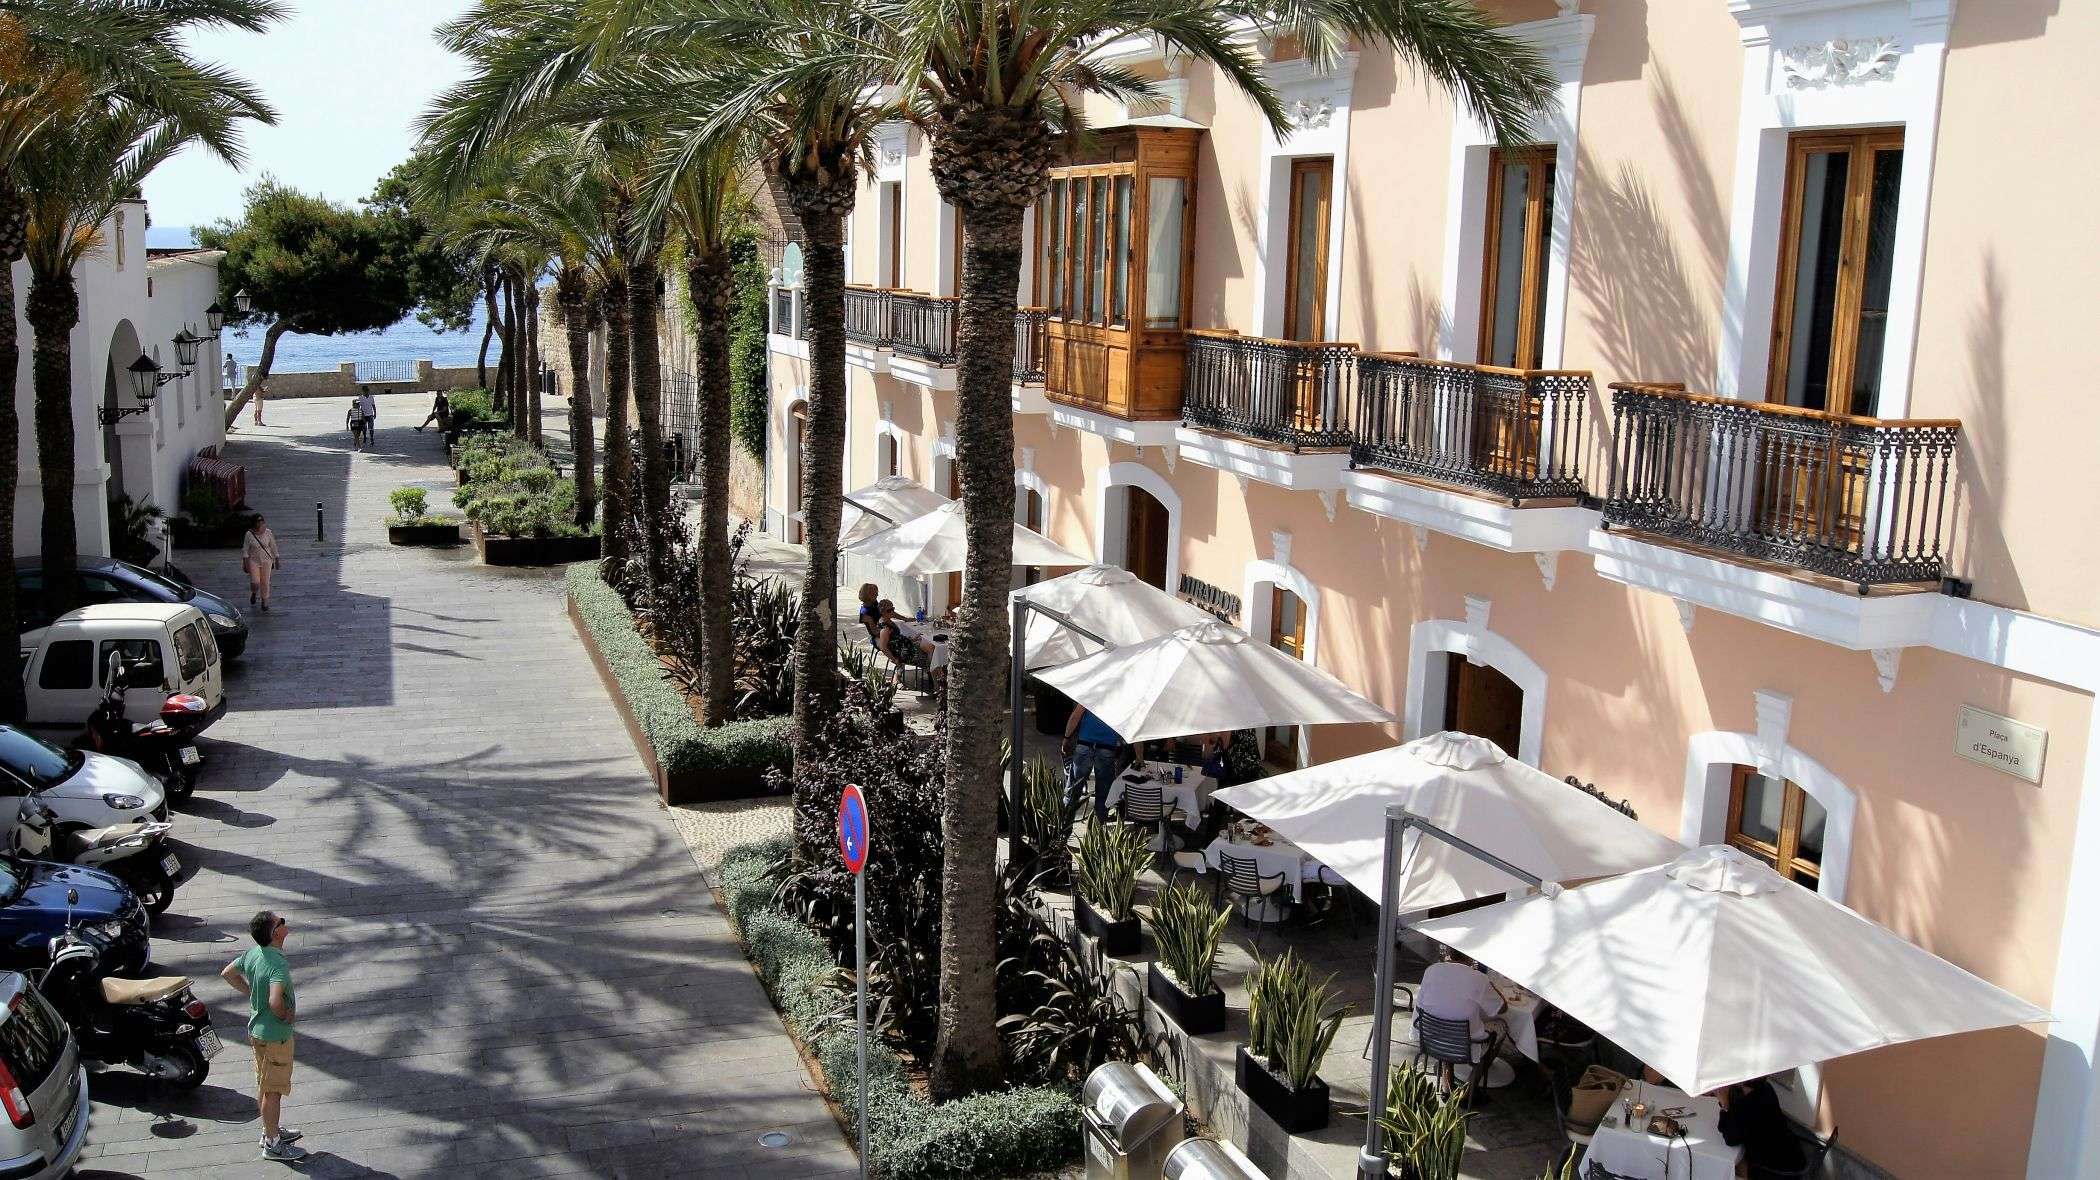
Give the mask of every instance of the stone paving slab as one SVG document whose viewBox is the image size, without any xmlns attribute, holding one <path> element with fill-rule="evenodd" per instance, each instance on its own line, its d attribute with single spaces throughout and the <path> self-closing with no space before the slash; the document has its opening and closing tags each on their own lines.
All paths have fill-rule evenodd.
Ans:
<svg viewBox="0 0 2100 1180">
<path fill-rule="evenodd" d="M 286 1114 L 314 1156 L 296 1172 L 313 1177 L 819 1177 L 852 1175 L 856 1161 L 744 959 L 562 613 L 560 570 L 489 570 L 470 551 L 397 548 L 385 543 L 386 493 L 405 483 L 451 486 L 438 435 L 412 432 L 423 398 L 381 398 L 378 448 L 352 455 L 334 401 L 272 402 L 269 427 L 242 426 L 227 456 L 248 466 L 251 503 L 268 514 L 285 557 L 271 613 L 250 612 L 254 637 L 227 680 L 231 711 L 201 742 L 207 761 L 197 796 L 178 808 L 177 852 L 198 870 L 154 931 L 157 962 L 196 978 L 227 1046 L 199 1091 L 176 1094 L 121 1068 L 97 1072 L 85 1176 L 281 1178 L 293 1170 L 261 1159 L 242 1002 L 214 977 L 247 944 L 246 919 L 260 907 L 286 913 L 301 1007 L 298 1070 Z M 181 551 L 176 561 L 202 584 L 245 602 L 237 551 Z M 760 1132 L 787 1133 L 786 1148 L 761 1147 Z"/>
</svg>

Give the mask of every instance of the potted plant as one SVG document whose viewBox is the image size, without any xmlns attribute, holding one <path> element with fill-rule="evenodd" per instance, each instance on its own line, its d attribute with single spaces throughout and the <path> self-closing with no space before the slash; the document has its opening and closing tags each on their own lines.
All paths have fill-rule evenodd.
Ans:
<svg viewBox="0 0 2100 1180">
<path fill-rule="evenodd" d="M 196 483 L 182 497 L 182 515 L 167 520 L 172 540 L 178 548 L 239 548 L 254 517 L 227 504 L 218 489 L 208 484 Z"/>
<path fill-rule="evenodd" d="M 1155 904 L 1150 921 L 1157 950 L 1157 960 L 1147 966 L 1147 997 L 1186 1033 L 1196 1035 L 1218 1032 L 1225 1026 L 1225 995 L 1213 979 L 1221 936 L 1231 911 L 1215 905 L 1195 884 L 1184 884 L 1168 889 Z"/>
<path fill-rule="evenodd" d="M 1067 800 L 1062 768 L 1040 757 L 1026 763 L 1021 791 L 1019 832 L 1011 833 L 1012 863 L 1020 866 L 1039 888 L 1061 890 L 1069 887 L 1071 879 L 1071 840 L 1080 799 Z"/>
<path fill-rule="evenodd" d="M 420 487 L 400 487 L 390 492 L 390 501 L 395 513 L 387 522 L 390 543 L 397 545 L 455 545 L 461 541 L 457 519 L 427 514 L 427 492 Z"/>
<path fill-rule="evenodd" d="M 1074 866 L 1077 918 L 1080 931 L 1100 941 L 1102 952 L 1115 956 L 1135 954 L 1141 947 L 1140 923 L 1135 915 L 1134 900 L 1138 876 L 1151 861 L 1147 830 L 1139 826 L 1105 822 L 1090 825 L 1078 848 Z"/>
<path fill-rule="evenodd" d="M 1467 1108 L 1465 1087 L 1457 1087 L 1447 1094 L 1440 1090 L 1433 1076 L 1411 1068 L 1394 1069 L 1388 1086 L 1387 1107 L 1379 1123 L 1397 1174 L 1407 1180 L 1457 1180 L 1465 1148 L 1467 1123 L 1472 1114 Z"/>
<path fill-rule="evenodd" d="M 1289 950 L 1278 958 L 1259 960 L 1250 982 L 1250 1041 L 1237 1049 L 1236 1078 L 1240 1090 L 1287 1133 L 1296 1134 L 1323 1129 L 1329 1121 L 1329 1087 L 1318 1076 L 1318 1068 L 1352 1006 L 1330 1007 L 1331 978 L 1314 984 L 1308 966 Z"/>
</svg>

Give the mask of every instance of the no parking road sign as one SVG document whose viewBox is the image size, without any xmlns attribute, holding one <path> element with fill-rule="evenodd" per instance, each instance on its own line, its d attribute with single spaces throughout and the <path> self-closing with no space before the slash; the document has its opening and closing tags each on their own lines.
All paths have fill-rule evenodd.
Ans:
<svg viewBox="0 0 2100 1180">
<path fill-rule="evenodd" d="M 859 875 L 865 866 L 869 841 L 868 815 L 865 801 L 859 788 L 849 784 L 844 789 L 840 802 L 838 820 L 838 838 L 845 865 L 854 874 Z"/>
</svg>

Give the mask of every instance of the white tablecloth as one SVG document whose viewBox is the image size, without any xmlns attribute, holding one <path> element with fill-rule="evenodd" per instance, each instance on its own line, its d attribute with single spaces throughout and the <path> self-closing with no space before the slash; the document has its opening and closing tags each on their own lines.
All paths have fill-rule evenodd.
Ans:
<svg viewBox="0 0 2100 1180">
<path fill-rule="evenodd" d="M 1499 974 L 1492 974 L 1491 978 L 1506 1004 L 1502 1017 L 1508 1030 L 1510 1044 L 1523 1056 L 1534 1061 L 1540 1061 L 1536 1032 L 1536 1024 L 1541 1004 L 1539 998 Z"/>
<path fill-rule="evenodd" d="M 1302 901 L 1302 885 L 1309 867 L 1316 874 L 1318 863 L 1305 855 L 1300 849 L 1279 837 L 1274 837 L 1272 845 L 1266 846 L 1233 842 L 1229 837 L 1221 835 L 1204 850 L 1207 865 L 1214 870 L 1222 865 L 1222 853 L 1229 852 L 1237 858 L 1255 861 L 1259 875 L 1266 877 L 1283 874 L 1284 884 L 1294 901 Z"/>
<path fill-rule="evenodd" d="M 1586 1170 L 1592 1159 L 1618 1174 L 1650 1180 L 1733 1180 L 1740 1149 L 1726 1145 L 1718 1130 L 1719 1100 L 1706 1096 L 1693 1097 L 1671 1087 L 1630 1080 L 1625 1084 L 1595 1132 L 1580 1169 Z M 1681 1139 L 1668 1139 L 1624 1126 L 1626 1097 L 1647 1103 L 1650 1118 L 1669 1111 L 1684 1111 L 1673 1115 L 1686 1129 Z"/>
<path fill-rule="evenodd" d="M 1172 782 L 1172 767 L 1166 768 L 1163 780 L 1156 768 L 1145 777 L 1158 782 L 1162 789 L 1162 799 L 1165 804 L 1180 811 L 1180 822 L 1192 826 L 1196 824 L 1216 785 L 1214 780 L 1196 767 L 1183 767 L 1183 782 Z M 1126 783 L 1145 780 L 1134 772 L 1126 771 L 1111 786 L 1106 806 L 1112 811 L 1119 805 L 1125 791 Z"/>
<path fill-rule="evenodd" d="M 901 633 L 915 641 L 924 638 L 933 640 L 934 647 L 929 663 L 929 669 L 936 670 L 945 667 L 949 660 L 949 645 L 948 638 L 952 631 L 952 624 L 936 621 L 919 622 L 899 620 L 898 628 Z"/>
</svg>

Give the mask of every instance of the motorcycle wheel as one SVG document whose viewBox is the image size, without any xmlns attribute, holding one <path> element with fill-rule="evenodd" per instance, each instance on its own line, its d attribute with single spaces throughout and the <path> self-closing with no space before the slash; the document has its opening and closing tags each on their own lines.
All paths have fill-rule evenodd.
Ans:
<svg viewBox="0 0 2100 1180">
<path fill-rule="evenodd" d="M 178 1089 L 191 1090 L 198 1088 L 206 1079 L 210 1070 L 210 1061 L 193 1045 L 187 1043 L 169 1046 L 165 1056 L 181 1065 L 181 1073 L 168 1081 Z"/>
<path fill-rule="evenodd" d="M 155 865 L 149 872 L 140 873 L 137 879 L 128 881 L 149 914 L 157 917 L 171 906 L 177 883 Z"/>
<path fill-rule="evenodd" d="M 162 777 L 164 792 L 170 800 L 187 800 L 194 792 L 196 781 L 196 772 L 186 769 L 169 770 Z"/>
</svg>

